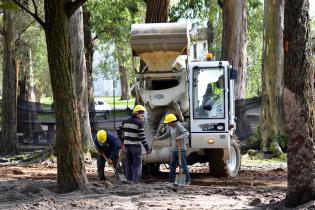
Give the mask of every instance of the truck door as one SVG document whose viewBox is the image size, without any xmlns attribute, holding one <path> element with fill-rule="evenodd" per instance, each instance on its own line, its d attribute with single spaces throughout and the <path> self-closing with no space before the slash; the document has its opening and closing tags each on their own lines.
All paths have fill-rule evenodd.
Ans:
<svg viewBox="0 0 315 210">
<path fill-rule="evenodd" d="M 193 65 L 190 70 L 190 128 L 192 133 L 197 132 L 227 132 L 228 114 L 228 94 L 227 75 L 226 65 L 219 62 L 200 62 Z"/>
</svg>

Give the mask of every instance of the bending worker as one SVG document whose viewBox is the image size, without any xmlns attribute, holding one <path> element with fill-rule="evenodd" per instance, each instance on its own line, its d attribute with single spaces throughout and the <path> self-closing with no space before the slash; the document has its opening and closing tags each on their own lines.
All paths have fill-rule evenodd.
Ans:
<svg viewBox="0 0 315 210">
<path fill-rule="evenodd" d="M 142 164 L 141 150 L 141 145 L 143 145 L 146 151 L 146 154 L 149 154 L 151 151 L 145 138 L 144 123 L 144 115 L 145 109 L 142 105 L 138 105 L 134 107 L 132 115 L 130 118 L 122 122 L 117 131 L 119 138 L 124 142 L 125 152 L 125 169 L 127 181 L 134 184 L 140 183 L 139 182 L 141 174 Z"/>
<path fill-rule="evenodd" d="M 186 151 L 187 149 L 185 139 L 189 137 L 189 132 L 185 129 L 181 123 L 177 121 L 177 117 L 173 114 L 167 114 L 165 118 L 164 123 L 167 124 L 166 131 L 164 134 L 158 137 L 156 136 L 153 137 L 153 140 L 162 140 L 170 137 L 171 143 L 171 148 L 172 154 L 171 152 L 170 166 L 169 181 L 173 183 L 174 181 L 175 183 L 176 173 L 176 168 L 178 164 L 179 166 L 179 149 L 181 153 L 181 158 L 182 162 L 180 167 L 183 169 L 183 173 L 186 174 L 186 184 L 190 184 L 191 180 L 187 164 L 186 155 Z"/>
<path fill-rule="evenodd" d="M 109 132 L 104 130 L 99 130 L 97 133 L 96 138 L 93 139 L 95 145 L 98 152 L 97 161 L 97 166 L 98 176 L 100 180 L 106 180 L 105 173 L 104 175 L 105 164 L 107 160 L 109 165 L 113 165 L 116 169 L 118 157 L 118 153 L 121 147 L 121 142 L 119 139 Z"/>
</svg>

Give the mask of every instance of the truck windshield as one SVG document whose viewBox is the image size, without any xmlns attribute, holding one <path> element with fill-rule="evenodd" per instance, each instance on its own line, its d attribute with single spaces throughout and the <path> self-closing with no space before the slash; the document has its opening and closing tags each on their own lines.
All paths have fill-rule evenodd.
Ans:
<svg viewBox="0 0 315 210">
<path fill-rule="evenodd" d="M 225 93 L 224 88 L 224 68 L 195 68 L 193 71 L 193 84 L 192 88 L 193 100 L 194 118 L 198 118 L 202 119 L 209 118 L 224 118 L 224 106 L 225 100 L 224 102 L 225 96 L 224 98 Z"/>
</svg>

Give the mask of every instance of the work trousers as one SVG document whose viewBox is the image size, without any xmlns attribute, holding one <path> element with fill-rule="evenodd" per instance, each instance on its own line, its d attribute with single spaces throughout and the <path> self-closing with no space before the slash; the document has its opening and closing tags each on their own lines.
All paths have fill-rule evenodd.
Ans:
<svg viewBox="0 0 315 210">
<path fill-rule="evenodd" d="M 178 153 L 180 151 L 173 150 L 171 152 L 170 169 L 169 178 L 170 182 L 175 182 L 176 174 L 176 168 L 178 164 L 179 166 L 179 162 Z M 182 150 L 181 153 L 181 164 L 180 168 L 182 168 L 184 174 L 186 174 L 186 182 L 190 183 L 191 181 L 191 180 L 187 164 L 186 155 L 186 150 Z"/>
<path fill-rule="evenodd" d="M 103 155 L 99 154 L 98 154 L 97 158 L 97 162 L 98 178 L 101 180 L 106 180 L 104 172 L 105 168 L 106 160 Z M 116 169 L 117 165 L 118 156 L 116 156 L 113 161 L 113 165 Z M 107 158 L 109 158 L 109 155 L 105 153 L 104 153 Z"/>
<path fill-rule="evenodd" d="M 129 144 L 125 145 L 125 168 L 126 176 L 127 180 L 135 184 L 139 183 L 139 182 L 141 175 L 142 166 L 141 149 L 141 145 L 127 145 Z"/>
</svg>

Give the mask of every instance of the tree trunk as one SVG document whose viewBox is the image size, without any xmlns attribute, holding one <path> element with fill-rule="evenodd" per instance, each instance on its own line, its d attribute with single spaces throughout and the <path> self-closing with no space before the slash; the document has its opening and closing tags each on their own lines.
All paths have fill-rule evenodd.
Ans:
<svg viewBox="0 0 315 210">
<path fill-rule="evenodd" d="M 14 20 L 15 15 L 16 11 L 8 9 L 4 9 L 3 20 L 3 59 L 3 78 L 1 115 L 1 139 L 0 151 L 6 153 L 14 153 L 16 149 L 17 135 L 17 124 L 16 120 L 17 116 L 16 104 L 17 80 L 16 58 L 15 55 L 15 46 L 16 34 Z M 9 0 L 5 1 L 8 2 L 12 2 Z"/>
<path fill-rule="evenodd" d="M 130 95 L 130 89 L 128 81 L 128 70 L 126 67 L 126 63 L 127 59 L 126 56 L 126 49 L 122 46 L 124 46 L 124 43 L 117 43 L 116 45 L 118 53 L 118 62 L 121 87 L 121 100 L 125 100 L 129 99 Z"/>
<path fill-rule="evenodd" d="M 145 23 L 160 23 L 167 22 L 169 10 L 169 0 L 150 0 L 146 1 L 146 3 L 147 8 L 146 13 Z"/>
<path fill-rule="evenodd" d="M 233 68 L 237 69 L 238 73 L 238 77 L 235 83 L 235 99 L 244 99 L 245 91 L 246 66 L 247 56 L 246 46 L 247 26 L 247 15 L 246 0 L 224 0 L 223 11 L 223 27 L 222 50 L 222 60 L 233 60 Z"/>
<path fill-rule="evenodd" d="M 315 199 L 315 175 L 314 171 L 315 167 L 315 115 L 314 92 L 314 72 L 312 68 L 311 36 L 309 10 L 309 0 L 287 0 L 285 4 L 284 21 L 284 38 L 283 42 L 284 46 L 284 103 L 286 132 L 288 143 L 288 190 L 286 196 L 286 206 L 293 207 Z"/>
<path fill-rule="evenodd" d="M 75 74 L 76 97 L 78 100 L 79 113 L 80 123 L 80 128 L 84 154 L 86 159 L 90 161 L 91 157 L 89 152 L 90 146 L 91 148 L 92 139 L 90 123 L 88 105 L 88 88 L 87 77 L 86 64 L 84 50 L 83 17 L 82 6 L 70 17 L 70 35 L 72 59 L 73 67 L 73 71 Z"/>
<path fill-rule="evenodd" d="M 84 36 L 85 54 L 86 64 L 87 74 L 88 92 L 88 96 L 89 110 L 91 111 L 95 111 L 94 98 L 94 94 L 93 79 L 92 74 L 93 70 L 92 66 L 93 62 L 93 55 L 94 53 L 92 39 L 92 35 L 90 23 L 90 12 L 88 12 L 83 6 L 83 11 L 84 31 Z M 91 119 L 95 116 L 90 116 Z"/>
<path fill-rule="evenodd" d="M 207 35 L 208 51 L 209 53 L 213 53 L 214 51 L 213 43 L 214 41 L 214 29 L 213 24 L 208 18 L 207 25 Z"/>
<path fill-rule="evenodd" d="M 271 0 L 265 0 L 264 29 L 264 49 L 263 60 L 262 83 L 262 122 L 261 129 L 263 148 L 262 148 L 264 152 L 271 151 L 274 155 L 279 156 L 283 151 L 275 149 L 279 147 L 279 140 L 284 133 L 283 91 L 283 47 L 282 43 L 283 37 L 283 26 L 284 0 L 273 1 Z M 274 148 L 273 145 L 278 145 Z"/>
<path fill-rule="evenodd" d="M 45 28 L 50 74 L 55 105 L 56 131 L 56 149 L 58 169 L 57 170 L 57 179 L 58 191 L 62 193 L 73 191 L 85 187 L 87 182 L 83 154 L 79 120 L 78 106 L 75 94 L 75 80 L 71 59 L 70 41 L 69 32 L 69 19 L 67 16 L 65 4 L 66 4 L 67 0 L 45 0 Z"/>
</svg>

